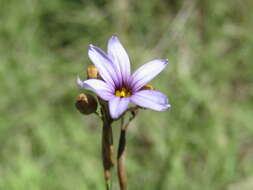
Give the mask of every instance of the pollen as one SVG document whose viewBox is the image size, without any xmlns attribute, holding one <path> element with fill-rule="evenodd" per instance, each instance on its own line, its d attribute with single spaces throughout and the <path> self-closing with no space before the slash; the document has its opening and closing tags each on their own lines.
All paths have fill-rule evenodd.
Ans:
<svg viewBox="0 0 253 190">
<path fill-rule="evenodd" d="M 115 95 L 122 98 L 124 97 L 128 97 L 131 96 L 131 92 L 127 90 L 127 89 L 123 87 L 121 90 L 116 90 Z"/>
</svg>

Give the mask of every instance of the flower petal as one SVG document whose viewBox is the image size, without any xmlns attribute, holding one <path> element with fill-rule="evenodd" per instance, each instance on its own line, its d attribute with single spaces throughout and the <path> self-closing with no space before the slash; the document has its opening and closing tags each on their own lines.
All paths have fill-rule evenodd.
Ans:
<svg viewBox="0 0 253 190">
<path fill-rule="evenodd" d="M 115 87 L 118 85 L 118 80 L 113 63 L 112 62 L 109 57 L 108 57 L 104 51 L 97 47 L 92 45 L 89 45 L 89 48 L 88 53 L 89 57 L 96 67 L 98 69 L 99 73 L 104 80 L 112 86 Z"/>
<path fill-rule="evenodd" d="M 83 82 L 79 77 L 78 75 L 77 80 L 77 84 L 78 88 L 83 88 Z"/>
<path fill-rule="evenodd" d="M 127 84 L 129 78 L 131 73 L 130 62 L 129 57 L 126 51 L 122 45 L 119 40 L 116 36 L 113 36 L 109 39 L 108 44 L 108 53 L 109 57 L 113 60 L 113 64 L 114 64 L 117 71 L 120 75 L 121 81 Z"/>
<path fill-rule="evenodd" d="M 141 91 L 134 93 L 131 97 L 131 101 L 140 106 L 144 108 L 147 108 L 158 111 L 164 111 L 171 107 L 168 103 L 168 99 L 167 96 L 160 92 L 155 90 L 141 90 Z"/>
<path fill-rule="evenodd" d="M 110 100 L 109 103 L 109 108 L 111 117 L 114 119 L 118 118 L 127 108 L 129 103 L 130 103 L 130 99 L 128 98 L 121 98 L 116 96 Z"/>
<path fill-rule="evenodd" d="M 83 88 L 90 90 L 94 92 L 101 98 L 104 100 L 108 101 L 112 98 L 114 97 L 114 91 L 112 87 L 103 81 L 102 80 L 94 79 L 89 79 L 85 81 L 81 81 L 78 77 L 77 82 L 78 80 L 78 85 Z"/>
<path fill-rule="evenodd" d="M 168 60 L 162 59 L 156 59 L 147 63 L 142 66 L 132 74 L 131 79 L 131 87 L 133 91 L 137 91 L 150 81 L 156 76 L 167 66 L 168 62 Z"/>
</svg>

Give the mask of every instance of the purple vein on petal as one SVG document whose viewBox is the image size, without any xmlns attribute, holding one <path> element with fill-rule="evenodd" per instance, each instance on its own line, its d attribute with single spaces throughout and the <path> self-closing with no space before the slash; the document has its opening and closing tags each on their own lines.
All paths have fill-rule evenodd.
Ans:
<svg viewBox="0 0 253 190">
<path fill-rule="evenodd" d="M 138 69 L 132 74 L 131 79 L 131 86 L 133 90 L 133 91 L 137 91 L 154 78 L 167 66 L 168 62 L 168 60 L 162 59 L 155 59 L 145 64 Z"/>
<path fill-rule="evenodd" d="M 117 69 L 117 70 L 121 77 L 121 81 L 125 83 L 125 85 L 128 81 L 131 73 L 131 69 L 129 57 L 125 49 L 119 40 L 116 36 L 113 36 L 109 39 L 108 44 L 108 55 L 113 59 L 113 63 Z"/>
<path fill-rule="evenodd" d="M 110 59 L 105 53 L 104 51 L 97 47 L 90 44 L 88 52 L 89 57 L 94 64 L 97 68 L 99 72 L 99 73 L 104 80 L 111 85 L 111 86 L 116 87 L 119 85 L 117 75 L 116 76 L 114 65 L 113 65 L 111 60 Z"/>
<path fill-rule="evenodd" d="M 86 89 L 90 90 L 94 92 L 101 98 L 107 101 L 114 97 L 114 89 L 109 85 L 103 81 L 102 80 L 94 79 L 89 79 L 85 81 L 83 81 L 82 87 Z"/>
<path fill-rule="evenodd" d="M 130 103 L 130 99 L 128 98 L 124 98 L 116 97 L 116 96 L 110 100 L 109 103 L 109 108 L 111 117 L 114 119 L 118 118 L 127 108 L 129 103 Z"/>
<path fill-rule="evenodd" d="M 142 90 L 135 93 L 131 96 L 131 101 L 140 106 L 146 108 L 152 109 L 158 111 L 164 111 L 171 107 L 170 106 L 168 103 L 168 99 L 167 96 L 160 92 L 155 90 Z"/>
</svg>

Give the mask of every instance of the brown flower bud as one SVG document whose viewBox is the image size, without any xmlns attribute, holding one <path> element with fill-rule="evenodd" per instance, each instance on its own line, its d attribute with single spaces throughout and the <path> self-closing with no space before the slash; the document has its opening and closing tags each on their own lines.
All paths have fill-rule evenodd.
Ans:
<svg viewBox="0 0 253 190">
<path fill-rule="evenodd" d="M 97 108 L 97 102 L 95 98 L 91 95 L 89 94 L 85 94 L 83 93 L 77 96 L 76 104 L 75 105 L 78 110 L 82 113 L 86 115 L 93 113 L 95 113 Z"/>
<path fill-rule="evenodd" d="M 146 84 L 148 85 L 144 85 L 141 89 L 142 90 L 155 90 L 155 89 L 152 85 Z"/>
<path fill-rule="evenodd" d="M 94 79 L 98 78 L 98 70 L 97 69 L 94 65 L 90 65 L 89 67 L 88 65 L 87 72 L 88 79 Z"/>
</svg>

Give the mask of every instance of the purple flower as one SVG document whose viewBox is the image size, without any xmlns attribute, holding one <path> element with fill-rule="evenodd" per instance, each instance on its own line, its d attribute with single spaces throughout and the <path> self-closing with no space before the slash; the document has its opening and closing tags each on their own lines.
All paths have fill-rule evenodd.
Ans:
<svg viewBox="0 0 253 190">
<path fill-rule="evenodd" d="M 117 37 L 112 35 L 108 42 L 108 51 L 107 55 L 104 51 L 97 47 L 92 45 L 89 45 L 88 53 L 89 57 L 94 64 L 98 70 L 100 75 L 104 80 L 94 79 L 89 79 L 82 82 L 78 77 L 77 82 L 79 87 L 87 89 L 93 91 L 102 99 L 109 102 L 109 108 L 111 117 L 114 119 L 118 118 L 127 108 L 129 103 L 132 102 L 144 108 L 147 108 L 158 111 L 164 111 L 170 108 L 167 96 L 160 92 L 156 90 L 142 90 L 142 87 L 152 80 L 156 76 L 167 66 L 169 60 L 159 59 L 155 59 L 145 64 L 138 69 L 131 75 L 130 61 L 127 53 Z"/>
</svg>

